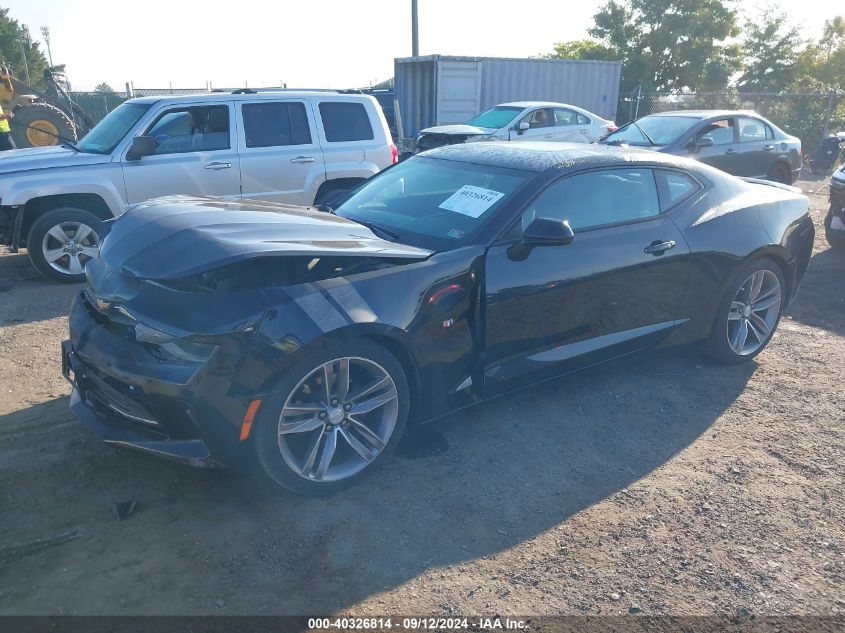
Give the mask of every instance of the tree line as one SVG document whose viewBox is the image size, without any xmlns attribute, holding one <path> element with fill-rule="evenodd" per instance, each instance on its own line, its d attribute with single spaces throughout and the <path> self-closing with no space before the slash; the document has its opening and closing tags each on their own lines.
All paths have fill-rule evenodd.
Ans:
<svg viewBox="0 0 845 633">
<path fill-rule="evenodd" d="M 554 51 L 542 57 L 587 60 L 621 60 L 622 66 L 621 93 L 627 93 L 639 86 L 645 91 L 717 91 L 729 89 L 744 92 L 822 91 L 845 89 L 845 18 L 838 16 L 826 21 L 822 36 L 817 40 L 803 38 L 798 27 L 791 24 L 783 11 L 771 6 L 743 21 L 730 3 L 719 0 L 609 0 L 594 16 L 592 25 L 588 30 L 589 38 L 554 44 Z"/>
</svg>

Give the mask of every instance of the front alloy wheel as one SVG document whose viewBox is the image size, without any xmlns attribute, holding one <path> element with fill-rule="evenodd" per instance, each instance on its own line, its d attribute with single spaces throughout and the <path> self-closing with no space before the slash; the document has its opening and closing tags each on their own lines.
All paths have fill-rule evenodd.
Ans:
<svg viewBox="0 0 845 633">
<path fill-rule="evenodd" d="M 386 349 L 370 341 L 331 343 L 325 351 L 310 354 L 280 380 L 275 395 L 262 405 L 255 442 L 260 464 L 276 482 L 293 491 L 308 494 L 324 494 L 345 486 L 372 469 L 392 451 L 404 430 L 408 413 L 408 386 L 402 367 Z"/>
<path fill-rule="evenodd" d="M 88 261 L 97 257 L 99 250 L 99 238 L 94 228 L 81 222 L 71 220 L 55 225 L 43 236 L 41 248 L 44 258 L 51 268 L 62 275 L 84 275 L 84 266 Z"/>
<path fill-rule="evenodd" d="M 307 480 L 322 482 L 338 481 L 358 474 L 377 458 L 387 445 L 395 428 L 398 415 L 398 393 L 393 380 L 384 368 L 373 361 L 362 358 L 341 357 L 325 363 L 303 378 L 288 398 L 282 410 L 278 425 L 278 442 L 281 455 L 290 470 Z"/>
<path fill-rule="evenodd" d="M 58 281 L 67 283 L 84 281 L 87 262 L 98 257 L 100 245 L 101 220 L 90 212 L 72 207 L 64 207 L 44 213 L 35 220 L 29 230 L 27 248 L 30 259 L 37 270 L 46 277 Z"/>
</svg>

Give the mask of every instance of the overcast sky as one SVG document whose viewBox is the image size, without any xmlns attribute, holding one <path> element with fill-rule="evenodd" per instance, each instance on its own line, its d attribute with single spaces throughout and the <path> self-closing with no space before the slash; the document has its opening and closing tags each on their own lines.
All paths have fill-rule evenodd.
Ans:
<svg viewBox="0 0 845 633">
<path fill-rule="evenodd" d="M 103 80 L 120 90 L 128 80 L 138 87 L 204 87 L 209 80 L 215 86 L 273 86 L 342 88 L 364 86 L 393 76 L 393 58 L 410 56 L 410 0 L 240 0 L 233 2 L 182 0 L 148 0 L 133 3 L 110 0 L 0 0 L 12 17 L 29 26 L 34 39 L 41 40 L 40 26 L 50 26 L 53 63 L 65 63 L 73 89 L 87 90 Z M 510 0 L 420 0 L 420 54 L 431 54 L 524 57 L 551 51 L 555 42 L 585 37 L 593 15 L 604 0 L 535 0 L 524 4 Z M 803 25 L 805 36 L 819 36 L 824 20 L 834 15 L 836 3 L 827 0 L 781 0 L 794 22 Z M 736 2 L 740 8 L 752 10 L 759 2 Z"/>
</svg>

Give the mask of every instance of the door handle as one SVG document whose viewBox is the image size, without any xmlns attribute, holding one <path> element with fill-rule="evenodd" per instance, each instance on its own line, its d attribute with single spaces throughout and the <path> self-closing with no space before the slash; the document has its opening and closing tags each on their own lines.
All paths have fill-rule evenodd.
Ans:
<svg viewBox="0 0 845 633">
<path fill-rule="evenodd" d="M 770 144 L 771 145 L 767 145 L 762 148 L 766 151 L 773 151 L 775 148 L 775 146 Z"/>
<path fill-rule="evenodd" d="M 545 138 L 552 138 L 552 134 L 550 132 L 549 134 L 545 134 L 544 137 Z"/>
<path fill-rule="evenodd" d="M 313 163 L 316 159 L 313 157 L 299 156 L 294 158 L 289 162 L 298 164 L 309 163 Z"/>
<path fill-rule="evenodd" d="M 644 249 L 644 253 L 656 256 L 660 256 L 666 251 L 672 249 L 676 244 L 676 242 L 672 240 L 664 241 L 660 241 L 656 240 Z"/>
<path fill-rule="evenodd" d="M 736 154 L 738 150 L 734 149 L 729 149 L 727 150 L 726 150 L 725 154 L 729 155 Z"/>
<path fill-rule="evenodd" d="M 228 169 L 232 167 L 231 163 L 219 162 L 213 162 L 205 165 L 204 168 L 211 170 L 217 170 Z"/>
</svg>

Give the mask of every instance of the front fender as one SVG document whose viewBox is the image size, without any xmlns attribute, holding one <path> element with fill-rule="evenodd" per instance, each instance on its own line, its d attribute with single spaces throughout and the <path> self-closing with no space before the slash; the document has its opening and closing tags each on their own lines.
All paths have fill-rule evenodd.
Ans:
<svg viewBox="0 0 845 633">
<path fill-rule="evenodd" d="M 113 215 L 120 215 L 125 209 L 122 192 L 109 180 L 96 182 L 82 176 L 70 178 L 45 175 L 44 176 L 16 179 L 6 190 L 3 196 L 3 206 L 17 206 L 24 205 L 34 199 L 56 195 L 79 194 L 93 194 L 102 198 Z"/>
<path fill-rule="evenodd" d="M 260 397 L 270 391 L 283 373 L 295 365 L 306 351 L 333 340 L 366 337 L 380 340 L 399 356 L 411 362 L 419 375 L 423 418 L 433 417 L 446 410 L 472 392 L 469 388 L 481 347 L 479 321 L 479 287 L 482 253 L 454 252 L 397 267 L 268 291 L 267 305 L 275 306 L 265 312 L 258 332 L 233 384 L 233 395 Z M 447 398 L 426 398 L 427 393 L 447 394 Z"/>
</svg>

